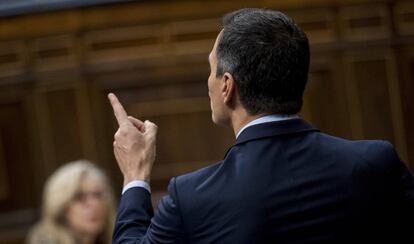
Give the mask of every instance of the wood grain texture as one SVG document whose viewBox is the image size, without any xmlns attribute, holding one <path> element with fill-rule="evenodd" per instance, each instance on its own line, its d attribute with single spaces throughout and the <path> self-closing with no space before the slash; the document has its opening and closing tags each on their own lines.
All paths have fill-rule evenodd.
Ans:
<svg viewBox="0 0 414 244">
<path fill-rule="evenodd" d="M 68 161 L 80 158 L 90 159 L 106 171 L 119 194 L 122 180 L 112 152 L 113 135 L 117 128 L 106 96 L 109 91 L 117 94 L 129 113 L 134 116 L 154 121 L 159 127 L 158 155 L 153 174 L 152 189 L 156 197 L 164 192 L 171 177 L 220 161 L 235 139 L 230 130 L 218 127 L 212 123 L 207 87 L 209 69 L 207 57 L 220 30 L 221 17 L 224 13 L 243 7 L 264 7 L 281 10 L 291 15 L 308 34 L 312 51 L 309 83 L 304 95 L 304 107 L 300 115 L 325 132 L 350 139 L 385 139 L 394 143 L 401 158 L 414 171 L 414 2 L 407 0 L 261 0 L 255 1 L 231 0 L 175 0 L 171 1 L 143 1 L 35 14 L 0 19 L 0 145 L 0 243 L 21 243 L 28 228 L 38 215 L 44 181 L 57 167 Z M 25 179 L 30 186 L 22 185 L 18 179 Z"/>
</svg>

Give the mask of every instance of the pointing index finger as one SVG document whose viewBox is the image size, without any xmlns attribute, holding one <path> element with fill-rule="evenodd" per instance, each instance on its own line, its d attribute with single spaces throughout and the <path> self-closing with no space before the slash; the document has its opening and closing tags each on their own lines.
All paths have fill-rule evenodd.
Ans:
<svg viewBox="0 0 414 244">
<path fill-rule="evenodd" d="M 128 123 L 130 123 L 126 112 L 124 108 L 117 98 L 113 93 L 109 93 L 108 96 L 114 112 L 114 114 L 117 120 L 119 126 L 124 125 Z"/>
</svg>

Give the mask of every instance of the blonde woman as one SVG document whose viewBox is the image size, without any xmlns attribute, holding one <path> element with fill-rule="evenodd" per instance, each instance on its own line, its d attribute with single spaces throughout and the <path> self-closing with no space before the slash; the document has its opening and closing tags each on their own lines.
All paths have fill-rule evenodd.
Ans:
<svg viewBox="0 0 414 244">
<path fill-rule="evenodd" d="M 54 173 L 50 177 L 46 182 L 43 195 L 42 218 L 29 234 L 28 239 L 28 244 L 107 244 L 111 243 L 112 228 L 114 224 L 115 213 L 114 200 L 111 188 L 106 177 L 103 172 L 91 163 L 84 160 L 69 163 L 61 167 Z"/>
</svg>

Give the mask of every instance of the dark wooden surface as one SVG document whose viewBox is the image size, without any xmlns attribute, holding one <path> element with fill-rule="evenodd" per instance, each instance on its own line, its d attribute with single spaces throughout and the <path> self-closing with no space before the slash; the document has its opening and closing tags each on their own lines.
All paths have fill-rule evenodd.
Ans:
<svg viewBox="0 0 414 244">
<path fill-rule="evenodd" d="M 292 16 L 305 29 L 311 41 L 312 51 L 311 75 L 305 96 L 305 105 L 301 115 L 325 132 L 352 139 L 385 139 L 394 143 L 402 159 L 413 171 L 414 161 L 414 1 L 369 0 L 331 1 L 326 0 L 242 1 L 145 1 L 125 4 L 100 6 L 4 18 L 0 19 L 0 243 L 21 243 L 28 229 L 38 217 L 43 184 L 47 176 L 66 161 L 84 158 L 94 161 L 106 171 L 119 194 L 122 180 L 112 153 L 112 142 L 116 124 L 106 97 L 107 92 L 115 92 L 131 115 L 154 121 L 159 127 L 158 155 L 153 174 L 152 188 L 155 196 L 162 195 L 171 176 L 188 172 L 220 160 L 235 138 L 230 131 L 213 125 L 207 93 L 208 62 L 207 56 L 220 29 L 220 17 L 228 11 L 243 7 L 265 7 L 283 10 Z"/>
</svg>

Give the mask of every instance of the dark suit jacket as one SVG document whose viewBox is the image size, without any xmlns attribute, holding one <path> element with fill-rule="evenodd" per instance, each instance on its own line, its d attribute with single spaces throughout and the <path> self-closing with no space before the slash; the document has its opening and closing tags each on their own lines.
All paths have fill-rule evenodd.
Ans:
<svg viewBox="0 0 414 244">
<path fill-rule="evenodd" d="M 300 119 L 294 119 L 283 121 L 260 124 L 248 128 L 241 133 L 222 161 L 210 166 L 191 173 L 173 178 L 168 187 L 168 195 L 160 200 L 158 210 L 154 217 L 149 194 L 144 188 L 133 188 L 126 191 L 121 198 L 113 239 L 114 243 L 286 243 L 414 243 L 413 223 L 414 209 L 414 181 L 412 176 L 398 157 L 392 145 L 384 141 L 352 141 L 324 134 Z"/>
</svg>

